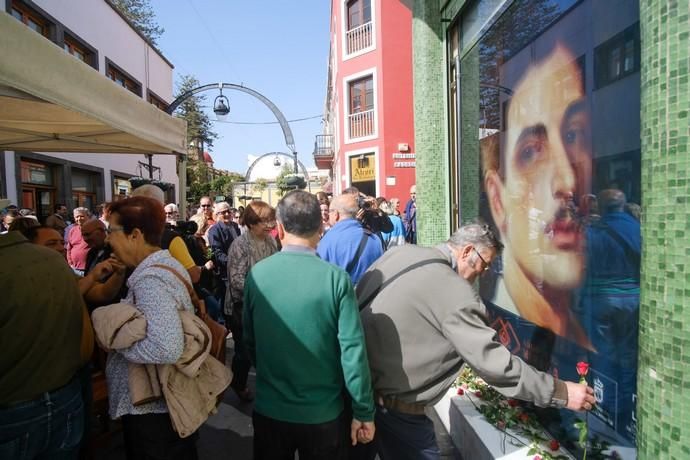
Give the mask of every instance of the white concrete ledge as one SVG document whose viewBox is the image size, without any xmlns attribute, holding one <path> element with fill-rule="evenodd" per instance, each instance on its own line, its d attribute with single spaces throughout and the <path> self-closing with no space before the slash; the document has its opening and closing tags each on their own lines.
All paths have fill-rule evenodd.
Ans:
<svg viewBox="0 0 690 460">
<path fill-rule="evenodd" d="M 458 396 L 454 387 L 435 405 L 434 409 L 445 428 L 449 433 L 453 444 L 464 460 L 532 460 L 535 455 L 528 455 L 529 447 L 514 445 L 518 443 L 513 440 L 488 422 L 482 414 L 478 412 L 467 396 Z M 636 456 L 635 449 L 617 446 L 611 447 L 620 454 L 621 460 L 634 460 Z M 519 439 L 525 444 L 529 444 L 529 440 L 511 430 L 506 430 L 513 436 Z M 562 448 L 556 453 L 577 460 L 571 454 Z M 545 438 L 550 436 L 545 433 Z"/>
<path fill-rule="evenodd" d="M 516 442 L 488 422 L 475 408 L 467 396 L 457 396 L 455 389 L 451 389 L 444 398 L 437 403 L 434 408 L 448 432 L 455 447 L 463 459 L 480 460 L 532 460 L 535 455 L 528 455 L 529 447 L 519 447 Z M 529 440 L 510 430 L 506 430 L 512 435 L 519 439 L 525 444 L 529 444 Z M 558 453 L 575 460 L 569 453 L 561 449 Z"/>
</svg>

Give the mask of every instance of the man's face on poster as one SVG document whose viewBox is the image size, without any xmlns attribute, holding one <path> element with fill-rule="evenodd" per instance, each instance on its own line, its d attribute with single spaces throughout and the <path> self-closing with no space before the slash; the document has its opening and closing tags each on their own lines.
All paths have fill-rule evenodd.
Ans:
<svg viewBox="0 0 690 460">
<path fill-rule="evenodd" d="M 534 284 L 560 289 L 570 289 L 579 285 L 583 274 L 583 231 L 576 219 L 573 199 L 589 191 L 591 176 L 591 150 L 589 116 L 584 98 L 582 73 L 574 57 L 565 48 L 558 46 L 547 57 L 529 68 L 515 87 L 506 118 L 507 127 L 501 159 L 502 181 L 495 176 L 494 194 L 489 193 L 492 213 L 511 256 L 519 267 Z"/>
</svg>

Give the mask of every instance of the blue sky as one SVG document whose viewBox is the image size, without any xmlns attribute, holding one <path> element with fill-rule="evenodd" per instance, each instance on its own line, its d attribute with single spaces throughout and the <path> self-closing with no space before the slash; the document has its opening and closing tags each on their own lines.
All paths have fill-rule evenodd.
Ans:
<svg viewBox="0 0 690 460">
<path fill-rule="evenodd" d="M 288 120 L 322 115 L 326 88 L 329 41 L 330 2 L 326 0 L 302 0 L 295 2 L 280 0 L 150 0 L 158 22 L 166 30 L 158 42 L 161 51 L 175 66 L 174 74 L 175 84 L 181 74 L 193 74 L 202 85 L 219 82 L 241 84 L 263 94 L 276 105 Z M 211 152 L 217 167 L 243 173 L 248 169 L 247 154 L 256 155 L 276 151 L 288 152 L 279 124 L 249 125 L 214 122 L 214 128 L 220 135 Z M 266 106 L 250 95 L 235 90 L 225 90 L 231 105 L 230 122 L 272 122 L 276 119 Z M 314 136 L 321 132 L 321 118 L 290 123 L 300 160 L 308 167 L 313 165 L 312 155 Z M 211 119 L 216 120 L 210 108 L 218 92 L 208 90 L 206 103 Z"/>
</svg>

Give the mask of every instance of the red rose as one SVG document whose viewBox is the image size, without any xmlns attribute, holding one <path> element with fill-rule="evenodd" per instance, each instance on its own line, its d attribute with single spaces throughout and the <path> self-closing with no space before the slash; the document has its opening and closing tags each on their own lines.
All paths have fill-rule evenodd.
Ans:
<svg viewBox="0 0 690 460">
<path fill-rule="evenodd" d="M 529 415 L 523 412 L 518 415 L 518 419 L 522 422 L 526 422 L 529 421 Z"/>
<path fill-rule="evenodd" d="M 477 391 L 474 393 L 476 397 L 480 398 L 482 397 L 482 393 L 481 391 Z"/>
<path fill-rule="evenodd" d="M 553 451 L 558 451 L 560 447 L 560 445 L 559 441 L 555 439 L 550 441 L 549 448 Z"/>
<path fill-rule="evenodd" d="M 577 366 L 577 369 L 578 375 L 582 376 L 586 376 L 588 373 L 589 368 L 589 364 L 585 362 L 578 362 L 576 368 Z"/>
<path fill-rule="evenodd" d="M 518 402 L 517 400 L 513 399 L 508 399 L 508 401 L 507 402 L 510 407 L 517 407 L 519 403 Z"/>
<path fill-rule="evenodd" d="M 464 395 L 464 389 L 462 388 L 458 388 L 457 391 L 457 395 L 461 395 L 460 396 Z"/>
</svg>

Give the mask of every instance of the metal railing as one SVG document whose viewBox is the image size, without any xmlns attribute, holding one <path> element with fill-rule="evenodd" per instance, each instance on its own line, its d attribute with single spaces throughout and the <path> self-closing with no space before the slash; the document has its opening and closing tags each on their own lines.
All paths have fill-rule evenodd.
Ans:
<svg viewBox="0 0 690 460">
<path fill-rule="evenodd" d="M 363 111 L 348 115 L 349 131 L 349 136 L 351 139 L 365 137 L 369 136 L 374 134 L 375 123 L 374 114 L 374 109 Z"/>
<path fill-rule="evenodd" d="M 315 138 L 314 149 L 313 153 L 314 157 L 334 157 L 334 144 L 333 146 L 334 136 L 332 135 L 316 135 Z"/>
<path fill-rule="evenodd" d="M 347 54 L 352 54 L 372 46 L 373 42 L 372 28 L 372 22 L 368 22 L 349 30 L 346 32 L 347 48 Z"/>
</svg>

